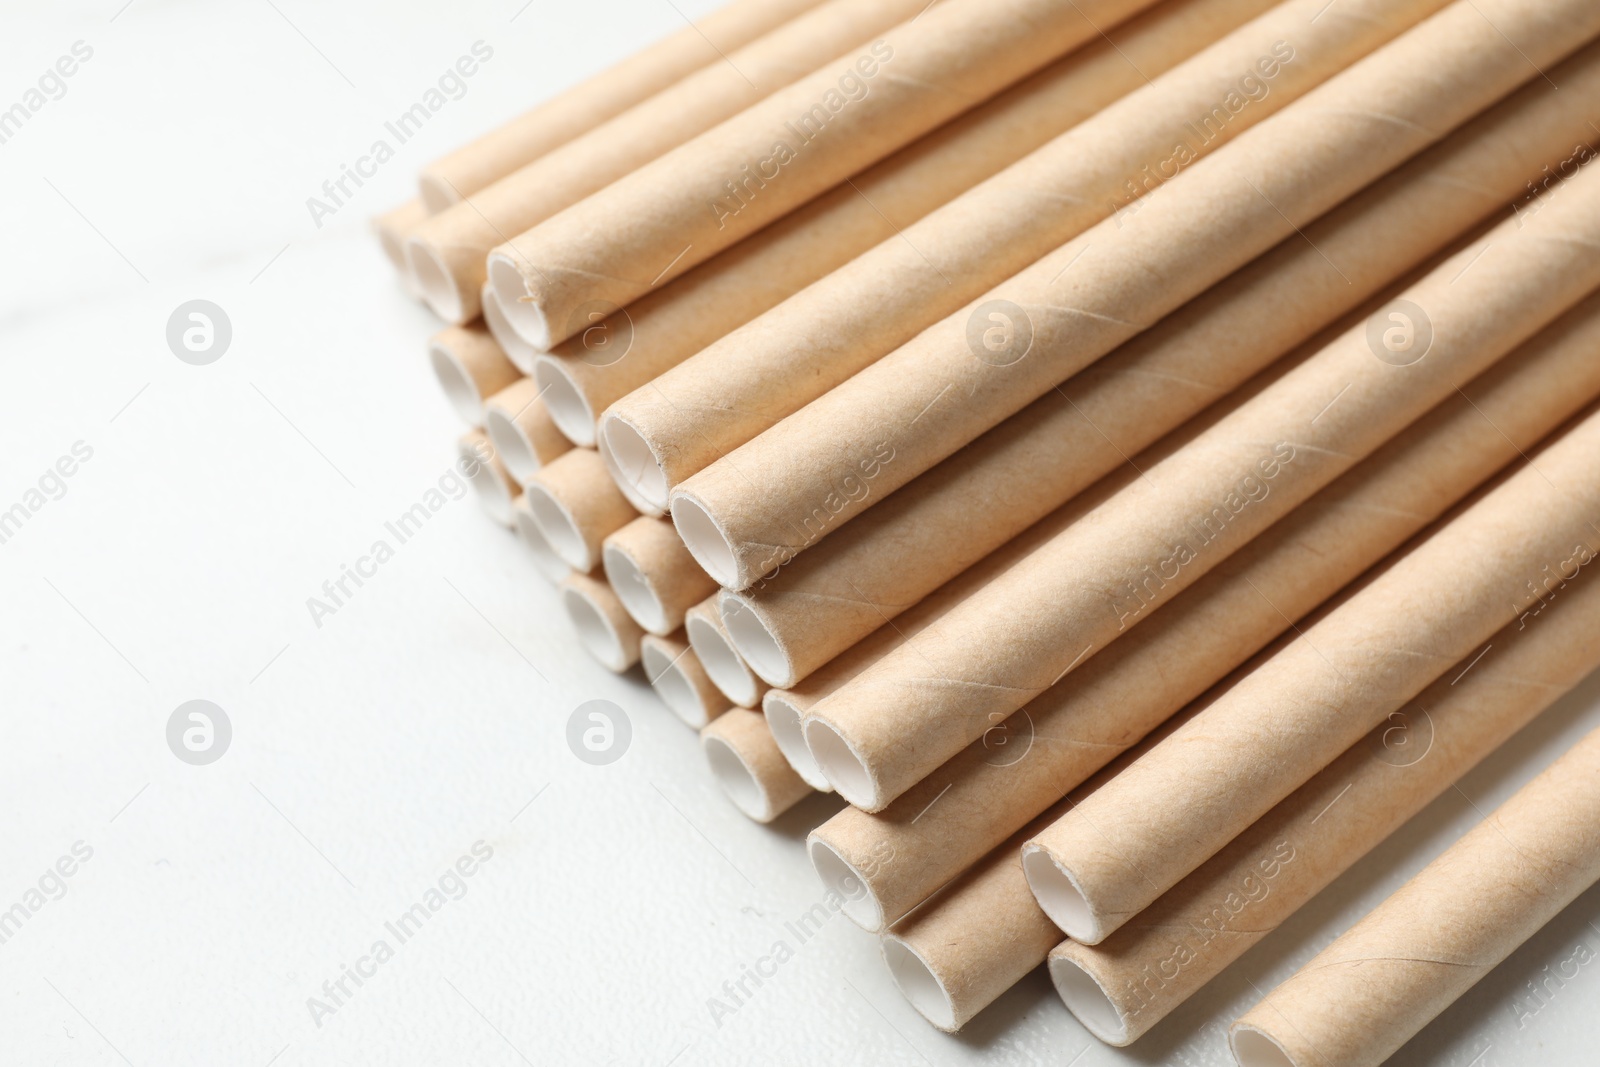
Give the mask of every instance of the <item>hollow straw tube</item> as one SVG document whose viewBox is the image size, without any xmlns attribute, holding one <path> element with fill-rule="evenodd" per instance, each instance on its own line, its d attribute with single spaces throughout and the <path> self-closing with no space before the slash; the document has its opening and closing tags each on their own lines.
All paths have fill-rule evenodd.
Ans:
<svg viewBox="0 0 1600 1067">
<path fill-rule="evenodd" d="M 918 331 L 1159 184 L 1154 169 L 1206 155 L 1441 6 L 1442 1 L 1342 4 L 1320 13 L 1309 0 L 1293 0 L 1254 20 L 888 240 L 618 403 L 606 417 L 606 433 L 620 457 L 635 451 L 641 487 L 665 500 L 669 490 L 915 336 Z M 1240 104 L 1202 129 L 1193 124 L 1225 99 Z M 804 374 L 794 373 L 795 353 L 804 353 Z M 1238 95 L 1241 83 L 1251 86 L 1253 99 Z"/>
<path fill-rule="evenodd" d="M 723 615 L 740 654 L 773 686 L 792 686 L 1022 528 L 1238 384 L 1278 355 L 1306 339 L 1520 193 L 1543 164 L 1558 174 L 1600 123 L 1600 46 L 1593 43 L 1441 142 L 1080 373 L 918 478 L 751 589 L 723 595 Z M 1538 196 L 1517 204 L 1518 215 L 1531 217 L 1543 202 Z"/>
<path fill-rule="evenodd" d="M 641 641 L 641 661 L 650 684 L 670 710 L 687 725 L 698 730 L 733 706 L 710 679 L 681 630 L 669 636 L 646 634 Z"/>
<path fill-rule="evenodd" d="M 1599 412 L 1568 431 L 1519 471 L 1401 559 L 1124 773 L 1029 843 L 1024 852 L 1024 867 L 1040 904 L 1071 937 L 1090 944 L 1099 942 L 1169 889 L 1439 675 L 1446 667 L 1476 650 L 1495 632 L 1510 606 L 1512 618 L 1543 602 L 1529 590 L 1557 571 L 1563 579 L 1600 553 L 1600 481 L 1594 478 L 1593 458 L 1600 447 Z"/>
<path fill-rule="evenodd" d="M 582 328 L 581 308 L 601 301 L 617 308 L 636 300 L 946 121 L 1099 35 L 1099 31 L 1151 6 L 1151 0 L 950 0 L 923 8 L 898 27 L 861 37 L 866 45 L 827 63 L 720 124 L 490 252 L 490 276 L 506 311 L 516 301 L 514 324 L 527 340 L 541 346 L 559 342 Z"/>
<path fill-rule="evenodd" d="M 733 0 L 716 11 L 580 83 L 423 168 L 418 181 L 427 214 L 442 211 L 542 155 L 610 119 L 701 68 L 723 61 L 725 56 L 815 6 L 818 0 Z"/>
<path fill-rule="evenodd" d="M 476 317 L 481 286 L 488 278 L 485 258 L 490 249 L 511 240 L 513 252 L 526 244 L 517 234 L 575 204 L 831 60 L 867 46 L 874 37 L 917 13 L 917 0 L 827 0 L 726 56 L 726 60 L 712 63 L 536 159 L 418 225 L 407 240 L 407 259 L 431 308 L 445 320 L 460 322 Z M 496 283 L 501 310 L 515 330 L 536 349 L 548 350 L 551 340 L 526 330 L 521 294 Z M 569 311 L 580 320 L 567 333 L 591 326 L 588 308 L 574 305 Z M 621 303 L 613 302 L 603 313 L 608 314 Z"/>
<path fill-rule="evenodd" d="M 615 595 L 602 578 L 574 572 L 561 580 L 558 586 L 563 607 L 574 626 L 581 646 L 603 666 L 616 673 L 623 673 L 640 661 L 643 632 L 628 615 Z"/>
<path fill-rule="evenodd" d="M 1566 310 L 1600 282 L 1600 174 L 1583 171 L 1523 227 L 1508 219 L 1177 453 L 1147 470 L 1137 482 L 944 619 L 941 625 L 887 657 L 869 677 L 858 679 L 813 709 L 806 730 L 814 754 L 813 730 L 835 734 L 849 757 L 848 774 L 869 780 L 870 789 L 841 792 L 859 806 L 879 809 L 982 733 L 992 716 L 1003 717 L 1052 685 L 1428 410 Z M 1412 347 L 1390 351 L 1404 322 Z"/>
<path fill-rule="evenodd" d="M 577 571 L 587 574 L 601 565 L 603 539 L 630 521 L 637 514 L 606 475 L 602 461 L 593 450 L 574 448 L 539 468 L 524 486 L 533 517 L 553 551 Z"/>
<path fill-rule="evenodd" d="M 898 919 L 1032 817 L 1191 701 L 1299 619 L 1405 541 L 1500 467 L 1518 457 L 1600 391 L 1600 364 L 1591 355 L 1600 340 L 1600 297 L 1590 297 L 1507 360 L 1477 379 L 1236 554 L 1127 635 L 1017 713 L 991 728 L 997 736 L 1032 742 L 1025 759 L 996 759 L 996 751 L 981 740 L 961 752 L 877 815 L 847 808 L 813 831 L 809 847 L 818 868 L 853 874 L 859 902 L 846 912 L 871 930 Z M 891 867 L 873 862 L 886 849 L 905 859 Z M 827 669 L 806 682 L 819 685 Z"/>
<path fill-rule="evenodd" d="M 686 611 L 715 592 L 715 583 L 701 570 L 684 548 L 670 522 L 652 516 L 638 516 L 606 537 L 602 546 L 602 560 L 608 580 L 633 618 L 649 633 L 663 635 L 681 629 Z"/>
<path fill-rule="evenodd" d="M 1102 222 L 677 487 L 671 511 L 692 552 L 722 584 L 738 589 L 834 530 L 904 483 L 1368 184 L 1536 74 L 1527 63 L 1550 66 L 1600 31 L 1600 7 L 1583 1 L 1459 0 L 1180 174 L 1133 212 Z"/>
<path fill-rule="evenodd" d="M 429 342 L 429 360 L 439 384 L 451 406 L 464 421 L 475 426 L 481 426 L 485 420 L 484 403 L 487 398 L 514 383 L 520 376 L 491 336 L 479 325 L 464 327 L 449 327 L 434 335 Z"/>
<path fill-rule="evenodd" d="M 1230 1044 L 1240 1067 L 1376 1067 L 1600 878 L 1600 730 L 1586 736 L 1370 913 L 1247 1012 L 1230 1030 Z"/>
<path fill-rule="evenodd" d="M 483 407 L 484 428 L 507 470 L 516 481 L 526 484 L 542 466 L 571 450 L 573 446 L 556 428 L 535 382 L 527 378 L 519 378 L 488 398 Z"/>
<path fill-rule="evenodd" d="M 1142 1036 L 1521 728 L 1600 665 L 1600 646 L 1591 639 L 1600 629 L 1600 583 L 1586 571 L 1554 593 L 1550 608 L 1502 628 L 1482 655 L 1457 664 L 1189 876 L 1099 945 L 1089 947 L 1068 939 L 1050 953 L 1050 974 L 1066 1005 L 1097 1038 L 1121 1047 Z"/>
<path fill-rule="evenodd" d="M 892 237 L 929 212 L 1273 5 L 1271 0 L 1166 0 L 955 119 L 639 300 L 539 357 L 532 371 L 549 391 L 565 432 L 582 445 L 596 442 L 595 418 L 611 404 L 879 242 Z M 483 315 L 492 323 L 497 305 L 486 301 Z M 655 496 L 654 510 L 666 508 L 665 489 Z"/>
<path fill-rule="evenodd" d="M 458 461 L 485 512 L 498 524 L 509 527 L 514 526 L 513 504 L 520 493 L 520 488 L 510 476 L 496 454 L 490 441 L 481 430 L 473 429 L 457 440 Z"/>
<path fill-rule="evenodd" d="M 733 708 L 715 719 L 701 731 L 702 748 L 713 776 L 717 783 L 740 810 L 757 822 L 769 823 L 813 792 L 793 771 L 777 750 L 762 716 L 757 712 L 743 708 Z"/>
<path fill-rule="evenodd" d="M 717 688 L 735 705 L 745 708 L 758 708 L 768 688 L 739 657 L 726 633 L 716 607 L 715 597 L 711 596 L 688 610 L 685 615 L 685 633 L 702 666 Z"/>
<path fill-rule="evenodd" d="M 555 584 L 574 572 L 572 567 L 559 557 L 549 545 L 533 516 L 526 494 L 519 491 L 514 499 L 512 509 L 512 526 L 532 554 L 536 567 L 543 576 Z"/>
</svg>

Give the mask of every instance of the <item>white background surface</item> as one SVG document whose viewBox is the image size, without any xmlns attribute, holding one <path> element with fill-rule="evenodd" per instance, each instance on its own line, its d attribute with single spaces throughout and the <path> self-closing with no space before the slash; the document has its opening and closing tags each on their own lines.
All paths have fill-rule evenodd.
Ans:
<svg viewBox="0 0 1600 1067">
<path fill-rule="evenodd" d="M 898 997 L 869 938 L 840 915 L 719 1027 L 705 1005 L 821 896 L 800 842 L 834 803 L 815 797 L 770 829 L 746 822 L 708 780 L 695 741 L 636 677 L 614 678 L 584 658 L 521 546 L 465 500 L 451 503 L 319 629 L 305 603 L 446 472 L 459 428 L 426 369 L 422 343 L 436 325 L 398 290 L 365 220 L 405 198 L 423 162 L 711 8 L 706 0 L 630 0 L 311 4 L 308 0 L 27 4 L 8 0 L 0 29 L 0 109 L 81 39 L 95 55 L 0 153 L 0 354 L 0 511 L 81 440 L 94 455 L 0 552 L 0 664 L 5 716 L 0 758 L 0 910 L 11 907 L 79 840 L 94 854 L 0 950 L 0 1062 L 7 1064 L 638 1064 L 857 1063 L 1224 1064 L 1221 1028 L 1600 719 L 1600 685 L 1592 679 L 1131 1051 L 1098 1047 L 1035 974 L 955 1039 L 933 1031 Z M 1600 893 L 1592 890 L 1395 1059 L 1409 1065 L 1592 1063 L 1600 967 L 1588 966 L 1544 1003 L 1515 999 L 1549 966 L 1600 951 Z M 467 89 L 320 231 L 304 205 L 479 38 L 496 51 Z M 481 840 L 494 854 L 443 909 L 319 1026 L 306 1006 L 446 872 Z M 633 721 L 633 748 L 609 768 L 581 764 L 563 742 L 567 714 L 593 697 L 617 701 Z M 211 367 L 181 364 L 164 343 L 168 314 L 194 297 L 218 302 L 233 321 L 232 348 Z M 194 697 L 216 701 L 231 717 L 235 738 L 219 763 L 189 767 L 166 748 L 168 715 Z"/>
</svg>

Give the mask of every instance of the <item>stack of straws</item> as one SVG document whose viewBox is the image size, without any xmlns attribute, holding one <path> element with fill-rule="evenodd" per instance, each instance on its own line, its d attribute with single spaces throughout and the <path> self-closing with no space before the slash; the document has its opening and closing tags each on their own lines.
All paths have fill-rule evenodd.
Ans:
<svg viewBox="0 0 1600 1067">
<path fill-rule="evenodd" d="M 735 0 L 723 10 L 425 169 L 421 198 L 379 221 L 385 247 L 416 293 L 451 324 L 431 341 L 433 366 L 472 430 L 462 441 L 491 514 L 519 531 L 550 570 L 586 648 L 616 672 L 640 662 L 667 706 L 700 731 L 712 771 L 741 809 L 766 822 L 814 790 L 835 790 L 851 804 L 810 833 L 809 856 L 854 920 L 879 935 L 903 993 L 937 1027 L 954 1031 L 1044 960 L 1067 1006 L 1103 1041 L 1130 1044 L 1600 663 L 1600 413 L 1600 176 L 1589 166 L 1600 122 L 1600 4 L 1572 0 Z M 1583 741 L 1232 1027 L 1233 1054 L 1245 1065 L 1378 1064 L 1600 875 L 1600 734 Z"/>
</svg>

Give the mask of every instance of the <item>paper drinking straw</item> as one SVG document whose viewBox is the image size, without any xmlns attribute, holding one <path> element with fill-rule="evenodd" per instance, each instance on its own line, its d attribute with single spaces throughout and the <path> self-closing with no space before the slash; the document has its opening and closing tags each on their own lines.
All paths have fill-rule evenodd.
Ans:
<svg viewBox="0 0 1600 1067">
<path fill-rule="evenodd" d="M 1100 1039 L 1120 1047 L 1142 1036 L 1218 974 L 1600 664 L 1600 646 L 1591 637 L 1600 630 L 1600 584 L 1585 572 L 1550 597 L 1551 605 L 1536 616 L 1511 623 L 1493 637 L 1482 657 L 1457 664 L 1184 880 L 1099 945 L 1089 947 L 1068 939 L 1050 953 L 1050 974 L 1067 1007 Z"/>
<path fill-rule="evenodd" d="M 407 240 L 407 259 L 430 307 L 448 321 L 461 322 L 477 316 L 480 288 L 487 278 L 485 258 L 490 249 L 510 241 L 513 254 L 526 244 L 518 234 L 560 212 L 835 58 L 866 48 L 873 38 L 916 13 L 914 0 L 827 0 L 716 61 L 523 166 L 419 225 Z M 548 350 L 550 340 L 526 330 L 520 292 L 495 283 L 501 311 L 516 330 L 537 349 Z M 584 329 L 593 323 L 586 309 L 573 305 Z M 742 177 L 737 168 L 726 175 L 730 181 Z"/>
<path fill-rule="evenodd" d="M 770 822 L 813 792 L 795 773 L 777 750 L 761 714 L 744 708 L 733 708 L 714 720 L 701 731 L 702 748 L 716 782 L 740 810 L 757 822 Z"/>
<path fill-rule="evenodd" d="M 1565 578 L 1600 550 L 1600 480 L 1594 479 L 1594 457 L 1600 445 L 1600 414 L 1593 414 L 1536 455 L 1532 462 L 1396 563 L 1103 789 L 1031 841 L 1024 852 L 1025 870 L 1042 907 L 1075 940 L 1096 944 L 1168 890 L 1456 661 L 1479 649 L 1502 622 L 1541 602 L 1531 589 L 1557 571 Z"/>
<path fill-rule="evenodd" d="M 583 326 L 581 309 L 597 302 L 623 307 L 943 123 L 1099 35 L 1098 27 L 1112 25 L 1150 6 L 1153 0 L 1080 0 L 1068 6 L 1049 0 L 951 0 L 907 15 L 905 24 L 861 36 L 863 43 L 733 117 L 492 251 L 489 277 L 514 325 L 527 340 L 541 347 L 566 339 Z"/>
<path fill-rule="evenodd" d="M 1376 1067 L 1600 878 L 1600 731 L 1590 733 L 1232 1026 L 1229 1040 L 1240 1067 Z"/>
<path fill-rule="evenodd" d="M 1155 168 L 1171 163 L 1177 144 L 1195 156 L 1205 155 L 1440 6 L 1434 1 L 1329 9 L 1321 19 L 1306 0 L 1295 0 L 1256 19 L 895 236 L 617 404 L 606 418 L 606 433 L 621 456 L 635 451 L 649 491 L 660 496 L 912 337 L 928 325 L 1158 184 Z M 1204 120 L 1222 100 L 1249 101 L 1224 121 Z M 805 353 L 805 374 L 791 372 L 797 352 Z M 1255 100 L 1238 94 L 1247 83 Z"/>
<path fill-rule="evenodd" d="M 486 283 L 480 291 L 480 306 L 483 324 L 500 346 L 505 356 L 521 374 L 532 376 L 536 357 L 539 353 L 512 330 L 501 311 L 491 288 Z"/>
<path fill-rule="evenodd" d="M 724 57 L 816 5 L 817 0 L 734 0 L 701 20 L 648 47 L 423 168 L 418 182 L 429 213 L 442 211 L 542 155 L 618 115 L 697 70 L 722 61 Z"/>
<path fill-rule="evenodd" d="M 673 515 L 692 552 L 723 585 L 742 588 L 1149 325 L 1534 76 L 1528 62 L 1549 67 L 1600 30 L 1600 7 L 1575 1 L 1495 0 L 1493 7 L 1460 0 L 1181 173 L 1137 210 L 1102 222 L 677 487 Z"/>
<path fill-rule="evenodd" d="M 807 285 L 908 226 L 927 213 L 1271 6 L 1271 0 L 1166 0 L 964 114 L 612 316 L 595 346 L 587 329 L 540 358 L 533 372 L 550 392 L 564 430 L 581 445 L 595 442 L 595 418 L 613 403 Z M 626 339 L 626 359 L 617 354 L 624 346 L 603 347 L 618 336 Z M 661 491 L 655 508 L 664 510 L 667 500 Z"/>
<path fill-rule="evenodd" d="M 685 631 L 689 642 L 706 673 L 721 692 L 734 704 L 743 708 L 759 708 L 767 688 L 739 657 L 727 635 L 716 607 L 714 595 L 687 610 L 685 617 Z"/>
<path fill-rule="evenodd" d="M 666 635 L 682 628 L 686 611 L 715 592 L 715 583 L 694 563 L 668 520 L 640 515 L 606 537 L 602 547 L 602 562 L 609 582 L 635 621 L 650 634 Z"/>
<path fill-rule="evenodd" d="M 513 502 L 521 490 L 506 470 L 496 454 L 490 441 L 481 430 L 473 429 L 457 440 L 457 453 L 463 469 L 485 512 L 497 523 L 509 527 L 514 526 Z"/>
<path fill-rule="evenodd" d="M 1038 400 L 752 588 L 723 596 L 725 622 L 741 654 L 771 685 L 791 686 L 1024 527 L 1285 352 L 1366 299 L 1464 230 L 1519 196 L 1543 163 L 1554 173 L 1600 125 L 1600 46 L 1589 46 L 1435 146 Z"/>
<path fill-rule="evenodd" d="M 421 290 L 408 270 L 404 245 L 407 235 L 428 216 L 428 211 L 419 199 L 413 199 L 373 219 L 373 227 L 383 252 L 399 273 L 402 284 L 408 294 L 417 299 L 422 299 Z"/>
<path fill-rule="evenodd" d="M 1525 225 L 1508 219 L 1187 446 L 1155 466 L 1095 514 L 1058 537 L 930 630 L 813 709 L 806 729 L 809 745 L 840 792 L 859 806 L 878 809 L 980 735 L 991 715 L 1005 717 L 1078 666 L 1426 411 L 1553 320 L 1600 282 L 1600 257 L 1586 241 L 1600 242 L 1600 176 L 1584 170 Z M 822 760 L 818 736 L 833 755 Z"/>
<path fill-rule="evenodd" d="M 539 468 L 524 485 L 532 515 L 552 550 L 578 572 L 588 573 L 601 565 L 603 539 L 630 521 L 636 514 L 605 473 L 603 463 L 593 450 L 574 448 Z"/>
<path fill-rule="evenodd" d="M 549 545 L 534 518 L 526 494 L 519 492 L 514 499 L 512 510 L 513 518 L 512 525 L 522 541 L 527 545 L 541 574 L 554 583 L 558 583 L 574 571 L 572 567 L 559 557 Z"/>
<path fill-rule="evenodd" d="M 1016 760 L 979 740 L 876 815 L 847 808 L 813 831 L 809 848 L 819 869 L 852 874 L 864 889 L 847 913 L 870 930 L 901 917 L 1041 810 L 1193 700 L 1302 617 L 1414 534 L 1600 392 L 1600 365 L 1591 356 L 1600 339 L 1600 298 L 1591 297 L 1519 351 L 1422 419 L 1075 672 L 995 728 L 1002 736 L 1033 741 L 1025 759 Z M 892 866 L 872 862 L 887 849 L 905 860 Z M 831 664 L 802 685 L 816 685 L 832 668 Z"/>
<path fill-rule="evenodd" d="M 687 725 L 698 730 L 733 706 L 709 678 L 683 633 L 679 631 L 669 636 L 646 634 L 641 641 L 641 662 L 652 687 L 671 711 Z"/>
<path fill-rule="evenodd" d="M 515 382 L 520 376 L 490 335 L 479 325 L 464 327 L 447 327 L 429 340 L 429 360 L 439 383 L 453 409 L 469 424 L 480 427 L 484 421 L 484 400 Z"/>
<path fill-rule="evenodd" d="M 505 467 L 517 482 L 526 483 L 545 464 L 572 450 L 572 444 L 557 430 L 535 382 L 528 378 L 519 378 L 488 398 L 484 405 L 484 428 Z"/>
<path fill-rule="evenodd" d="M 643 632 L 628 615 L 611 589 L 602 578 L 574 572 L 560 581 L 559 586 L 562 605 L 574 627 L 582 647 L 603 666 L 616 673 L 623 673 L 639 662 Z"/>
</svg>

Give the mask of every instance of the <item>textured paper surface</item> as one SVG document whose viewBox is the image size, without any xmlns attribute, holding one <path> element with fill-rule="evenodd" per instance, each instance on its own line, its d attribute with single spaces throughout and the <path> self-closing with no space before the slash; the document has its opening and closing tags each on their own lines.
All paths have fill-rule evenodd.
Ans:
<svg viewBox="0 0 1600 1067">
<path fill-rule="evenodd" d="M 1461 130 L 1227 279 L 975 441 L 737 598 L 760 618 L 784 654 L 786 674 L 765 676 L 773 685 L 792 686 L 1110 470 L 1368 297 L 1476 222 L 1518 196 L 1543 163 L 1554 168 L 1600 125 L 1600 47 L 1590 46 Z"/>
<path fill-rule="evenodd" d="M 603 543 L 603 553 L 618 552 L 631 562 L 639 579 L 661 609 L 659 617 L 644 618 L 635 616 L 637 622 L 649 632 L 661 635 L 673 633 L 682 626 L 686 611 L 716 591 L 715 584 L 692 559 L 669 521 L 651 516 L 638 516 L 606 537 Z M 607 577 L 614 587 L 625 577 L 613 572 L 607 559 Z"/>
<path fill-rule="evenodd" d="M 1107 219 L 685 482 L 676 492 L 697 502 L 719 523 L 738 560 L 738 574 L 724 584 L 740 587 L 827 534 L 1022 407 L 1295 231 L 1535 75 L 1528 65 L 1550 66 L 1600 31 L 1600 7 L 1579 1 L 1494 0 L 1492 6 L 1462 0 L 1434 16 L 1178 175 L 1133 211 Z M 861 464 L 873 457 L 882 468 L 863 480 Z M 1000 348 L 986 348 L 988 330 L 1000 331 Z M 865 480 L 869 492 L 850 491 Z"/>
<path fill-rule="evenodd" d="M 876 815 L 847 808 L 812 832 L 862 872 L 889 922 L 902 916 L 1009 834 L 1205 691 L 1302 617 L 1426 525 L 1501 466 L 1517 458 L 1600 390 L 1600 367 L 1591 355 L 1600 340 L 1600 299 L 1591 298 L 1516 354 L 1473 383 L 1276 525 L 1130 633 L 993 730 L 1011 744 L 1027 746 L 1023 759 L 980 739 Z M 889 847 L 904 862 L 873 868 L 869 857 Z"/>
<path fill-rule="evenodd" d="M 577 85 L 423 168 L 420 185 L 430 212 L 442 211 L 535 159 L 625 111 L 699 69 L 722 61 L 724 57 L 817 5 L 820 0 L 730 0 L 724 7 Z"/>
<path fill-rule="evenodd" d="M 1594 731 L 1282 985 L 1234 1025 L 1234 1042 L 1243 1028 L 1270 1035 L 1298 1067 L 1375 1067 L 1600 878 L 1600 733 Z"/>
</svg>

